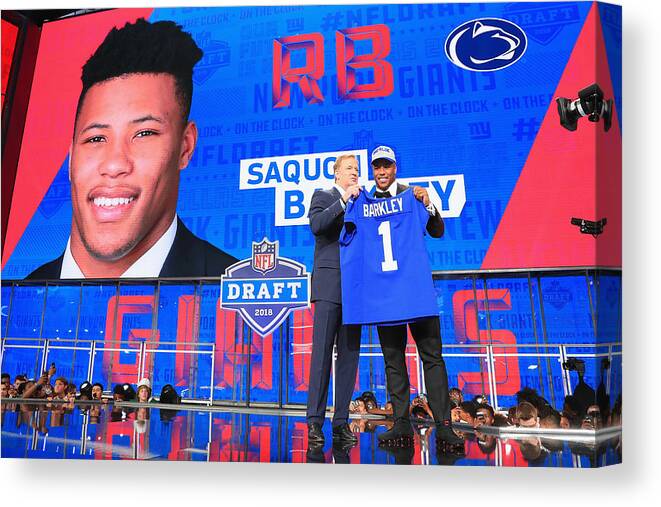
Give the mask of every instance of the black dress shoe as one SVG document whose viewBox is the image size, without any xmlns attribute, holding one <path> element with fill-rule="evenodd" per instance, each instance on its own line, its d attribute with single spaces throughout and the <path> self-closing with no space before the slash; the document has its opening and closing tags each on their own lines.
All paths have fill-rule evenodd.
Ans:
<svg viewBox="0 0 661 507">
<path fill-rule="evenodd" d="M 318 423 L 309 422 L 308 425 L 308 444 L 310 445 L 312 444 L 323 445 L 325 441 L 324 435 L 323 434 L 321 425 Z"/>
<path fill-rule="evenodd" d="M 355 444 L 358 440 L 357 438 L 351 430 L 348 424 L 344 423 L 333 427 L 332 433 L 334 442 L 343 442 Z"/>
<path fill-rule="evenodd" d="M 390 430 L 378 434 L 377 437 L 379 441 L 379 445 L 382 445 L 390 447 L 411 447 L 413 444 L 413 430 L 409 420 L 405 419 L 398 419 Z"/>
<path fill-rule="evenodd" d="M 337 440 L 333 442 L 332 449 L 333 459 L 336 464 L 350 464 L 349 452 L 357 444 L 354 442 L 346 442 L 341 440 Z"/>
<path fill-rule="evenodd" d="M 325 463 L 325 458 L 323 450 L 323 444 L 309 444 L 308 448 L 306 452 L 306 463 Z"/>
<path fill-rule="evenodd" d="M 463 448 L 464 444 L 464 440 L 457 435 L 453 432 L 452 427 L 450 421 L 444 421 L 444 422 L 436 424 L 436 437 L 437 447 L 440 445 L 444 447 L 449 446 L 460 446 Z"/>
</svg>

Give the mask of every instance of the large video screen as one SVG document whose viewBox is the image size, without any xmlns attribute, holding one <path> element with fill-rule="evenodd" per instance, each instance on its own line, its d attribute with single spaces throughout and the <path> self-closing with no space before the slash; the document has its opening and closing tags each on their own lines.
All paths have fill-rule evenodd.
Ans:
<svg viewBox="0 0 661 507">
<path fill-rule="evenodd" d="M 3 279 L 83 278 L 220 276 L 227 264 L 252 256 L 253 242 L 278 240 L 280 254 L 312 268 L 315 241 L 307 219 L 313 191 L 333 186 L 333 163 L 342 154 L 356 155 L 360 182 L 368 192 L 374 188 L 370 154 L 379 144 L 391 147 L 396 157 L 397 182 L 423 187 L 445 222 L 444 237 L 425 239 L 433 271 L 621 265 L 621 64 L 617 13 L 609 6 L 578 2 L 545 4 L 361 5 L 210 8 L 115 9 L 48 23 L 43 26 L 2 259 Z M 194 67 L 190 122 L 174 146 L 168 139 L 167 107 L 182 107 L 180 90 L 169 82 L 153 82 L 147 73 L 99 81 L 83 90 L 84 66 L 97 54 L 95 70 L 88 66 L 88 79 L 107 70 L 98 49 L 111 29 L 144 18 L 151 23 L 172 20 L 190 34 L 203 54 Z M 614 103 L 611 129 L 582 119 L 576 132 L 561 127 L 555 98 L 576 99 L 578 91 L 595 82 Z M 169 247 L 181 249 L 178 261 L 169 258 L 161 271 L 133 265 L 127 259 L 139 256 L 145 237 L 165 242 L 144 264 L 162 264 Z M 600 235 L 582 234 L 571 218 L 608 221 Z M 151 113 L 149 100 L 163 100 L 163 118 Z M 476 52 L 466 60 L 466 46 Z M 130 68 L 130 59 L 115 58 Z"/>
</svg>

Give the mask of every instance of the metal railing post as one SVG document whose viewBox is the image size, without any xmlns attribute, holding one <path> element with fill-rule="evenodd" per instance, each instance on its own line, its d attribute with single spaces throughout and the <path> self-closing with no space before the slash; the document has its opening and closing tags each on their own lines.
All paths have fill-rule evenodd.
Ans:
<svg viewBox="0 0 661 507">
<path fill-rule="evenodd" d="M 44 343 L 42 347 L 42 355 L 41 368 L 39 374 L 40 374 L 47 370 L 46 366 L 47 364 L 47 360 L 49 345 L 49 341 L 48 339 L 44 339 Z"/>
<path fill-rule="evenodd" d="M 87 374 L 87 380 L 93 383 L 95 383 L 92 381 L 93 375 L 93 368 L 94 358 L 96 353 L 95 348 L 96 350 L 96 343 L 97 342 L 93 341 L 90 348 L 89 353 L 88 367 Z"/>
<path fill-rule="evenodd" d="M 490 389 L 490 399 L 492 407 L 497 410 L 498 408 L 497 386 L 495 378 L 495 362 L 493 354 L 493 345 L 486 345 L 487 357 L 487 367 L 488 381 Z"/>
<path fill-rule="evenodd" d="M 608 351 L 609 369 L 607 375 L 606 386 L 606 392 L 609 396 L 610 395 L 611 387 L 611 382 L 612 360 L 612 345 L 608 344 Z"/>
<path fill-rule="evenodd" d="M 563 388 L 565 397 L 571 395 L 572 393 L 570 378 L 568 371 L 564 369 L 563 365 L 566 361 L 567 357 L 565 345 L 559 345 L 560 356 L 560 360 L 561 376 L 563 380 Z"/>
<path fill-rule="evenodd" d="M 146 353 L 146 341 L 145 343 L 144 341 L 140 343 L 140 350 L 139 367 L 138 372 L 139 370 L 139 377 L 138 381 L 145 377 L 145 373 Z"/>
<path fill-rule="evenodd" d="M 210 390 L 209 405 L 213 404 L 215 385 L 215 351 L 216 347 L 215 343 L 212 344 L 211 367 L 211 381 Z"/>
<path fill-rule="evenodd" d="M 418 394 L 422 393 L 426 393 L 426 387 L 424 381 L 424 377 L 422 374 L 421 362 L 418 349 L 416 343 L 415 350 L 415 357 L 417 373 L 418 387 Z"/>
</svg>

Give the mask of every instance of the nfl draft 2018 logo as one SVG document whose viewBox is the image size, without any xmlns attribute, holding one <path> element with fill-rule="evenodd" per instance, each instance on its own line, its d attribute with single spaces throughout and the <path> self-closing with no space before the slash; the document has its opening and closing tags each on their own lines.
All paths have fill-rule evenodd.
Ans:
<svg viewBox="0 0 661 507">
<path fill-rule="evenodd" d="M 260 243 L 252 243 L 252 257 L 238 262 L 227 268 L 225 273 L 221 278 L 221 296 L 219 303 L 221 308 L 238 312 L 251 329 L 263 337 L 273 332 L 285 319 L 292 310 L 307 308 L 310 306 L 310 274 L 306 273 L 305 266 L 291 259 L 278 256 L 278 241 L 271 242 L 265 237 Z"/>
<path fill-rule="evenodd" d="M 265 239 L 259 243 L 252 242 L 253 250 L 251 267 L 256 271 L 265 274 L 275 269 L 275 264 L 278 246 L 277 242 L 271 243 Z"/>
</svg>

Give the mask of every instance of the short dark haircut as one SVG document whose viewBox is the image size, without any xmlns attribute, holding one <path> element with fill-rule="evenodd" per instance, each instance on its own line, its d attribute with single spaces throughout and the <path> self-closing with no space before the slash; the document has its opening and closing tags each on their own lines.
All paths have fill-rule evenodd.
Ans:
<svg viewBox="0 0 661 507">
<path fill-rule="evenodd" d="M 135 23 L 127 23 L 121 29 L 114 28 L 109 32 L 102 43 L 83 66 L 81 79 L 83 87 L 79 99 L 76 114 L 76 120 L 86 94 L 93 85 L 128 74 L 152 74 L 165 73 L 173 76 L 176 84 L 176 95 L 182 111 L 183 121 L 187 121 L 192 100 L 193 84 L 192 80 L 193 68 L 202 57 L 203 53 L 189 33 L 183 31 L 181 26 L 171 21 L 162 21 L 151 23 L 140 17 Z"/>
<path fill-rule="evenodd" d="M 17 393 L 20 397 L 23 394 L 26 389 L 28 385 L 28 383 L 33 383 L 35 382 L 29 380 L 25 382 L 20 384 L 17 389 Z"/>
<path fill-rule="evenodd" d="M 553 408 L 546 399 L 541 396 L 535 389 L 529 387 L 525 387 L 516 393 L 517 403 L 525 401 L 533 405 L 537 409 L 540 419 L 545 418 L 553 412 Z"/>
<path fill-rule="evenodd" d="M 534 419 L 538 417 L 538 411 L 536 407 L 531 403 L 526 401 L 522 401 L 517 405 L 516 410 L 516 418 L 520 420 L 527 420 Z"/>
<path fill-rule="evenodd" d="M 561 417 L 560 413 L 555 410 L 551 411 L 543 417 L 540 414 L 540 423 L 543 423 L 546 427 L 560 428 Z"/>
<path fill-rule="evenodd" d="M 5 378 L 9 379 L 11 378 L 9 373 L 2 373 L 0 378 L 5 379 Z"/>
<path fill-rule="evenodd" d="M 476 416 L 477 405 L 471 401 L 463 401 L 459 406 L 473 418 L 477 417 Z"/>
<path fill-rule="evenodd" d="M 490 416 L 495 419 L 495 413 L 494 408 L 487 404 L 480 404 L 479 406 L 478 404 L 476 411 L 476 416 L 477 414 L 477 410 L 487 410 L 488 413 L 489 411 Z"/>
<path fill-rule="evenodd" d="M 104 388 L 103 384 L 102 384 L 98 382 L 94 383 L 91 387 L 93 388 L 97 386 L 101 388 L 102 392 L 104 389 Z"/>
</svg>

